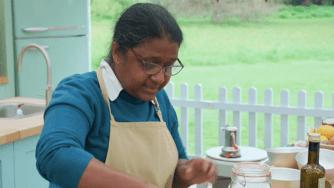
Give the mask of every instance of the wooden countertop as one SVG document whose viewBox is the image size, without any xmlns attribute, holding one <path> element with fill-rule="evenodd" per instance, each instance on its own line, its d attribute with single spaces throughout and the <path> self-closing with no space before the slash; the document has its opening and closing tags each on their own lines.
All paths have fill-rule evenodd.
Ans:
<svg viewBox="0 0 334 188">
<path fill-rule="evenodd" d="M 0 119 L 0 145 L 15 141 L 40 134 L 41 131 L 44 124 L 43 115 L 43 113 L 40 114 L 16 119 Z M 27 103 L 39 105 L 46 105 L 45 100 L 19 97 L 15 97 L 15 98 L 6 99 L 4 100 L 0 100 L 0 104 L 3 103 L 19 102 L 20 103 Z"/>
<path fill-rule="evenodd" d="M 7 84 L 8 82 L 8 77 L 6 77 L 0 76 L 0 84 Z"/>
</svg>

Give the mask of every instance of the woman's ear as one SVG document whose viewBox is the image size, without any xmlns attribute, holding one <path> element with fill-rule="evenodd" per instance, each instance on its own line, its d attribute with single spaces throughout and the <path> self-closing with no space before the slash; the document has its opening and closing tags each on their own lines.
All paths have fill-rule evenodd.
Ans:
<svg viewBox="0 0 334 188">
<path fill-rule="evenodd" d="M 112 45 L 112 53 L 113 61 L 115 64 L 119 64 L 120 63 L 120 59 L 121 55 L 119 49 L 118 43 L 117 42 L 113 42 Z"/>
</svg>

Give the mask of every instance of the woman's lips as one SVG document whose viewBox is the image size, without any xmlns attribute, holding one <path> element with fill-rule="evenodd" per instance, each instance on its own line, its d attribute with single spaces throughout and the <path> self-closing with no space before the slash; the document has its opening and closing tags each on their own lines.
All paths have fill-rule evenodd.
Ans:
<svg viewBox="0 0 334 188">
<path fill-rule="evenodd" d="M 150 93 L 157 93 L 159 89 L 159 87 L 155 87 L 145 86 L 146 90 Z"/>
</svg>

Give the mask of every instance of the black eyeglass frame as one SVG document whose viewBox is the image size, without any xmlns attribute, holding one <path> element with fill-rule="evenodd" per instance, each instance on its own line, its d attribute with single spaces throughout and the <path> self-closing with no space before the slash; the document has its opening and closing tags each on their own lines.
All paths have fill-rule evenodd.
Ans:
<svg viewBox="0 0 334 188">
<path fill-rule="evenodd" d="M 184 66 L 180 60 L 179 59 L 178 57 L 177 60 L 181 66 L 173 66 L 161 67 L 163 66 L 154 63 L 148 62 L 146 62 L 139 57 L 132 48 L 130 48 L 133 53 L 143 64 L 143 65 L 148 64 L 153 64 L 153 65 L 158 67 L 161 66 L 160 67 L 157 71 L 156 73 L 152 73 L 148 73 L 143 70 L 143 72 L 147 73 L 145 74 L 153 75 L 157 74 L 159 72 L 160 72 L 161 69 L 164 69 L 163 71 L 164 73 L 164 75 L 169 76 L 174 76 L 178 74 L 184 67 Z M 167 68 L 169 68 L 170 67 L 181 67 L 181 68 L 176 74 L 168 75 L 166 73 Z"/>
</svg>

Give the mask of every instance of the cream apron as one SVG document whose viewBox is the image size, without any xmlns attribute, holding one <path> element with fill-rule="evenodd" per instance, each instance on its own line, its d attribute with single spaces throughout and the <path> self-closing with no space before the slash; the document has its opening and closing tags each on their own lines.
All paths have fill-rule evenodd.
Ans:
<svg viewBox="0 0 334 188">
<path fill-rule="evenodd" d="M 132 174 L 143 179 L 145 181 L 160 187 L 171 188 L 175 170 L 178 159 L 178 152 L 174 141 L 163 120 L 156 97 L 153 102 L 158 116 L 161 122 L 116 122 L 112 114 L 111 113 L 109 100 L 100 67 L 97 71 L 97 75 L 100 87 L 105 101 L 108 107 L 110 115 L 110 134 L 108 150 L 105 164 L 127 173 Z"/>
</svg>

